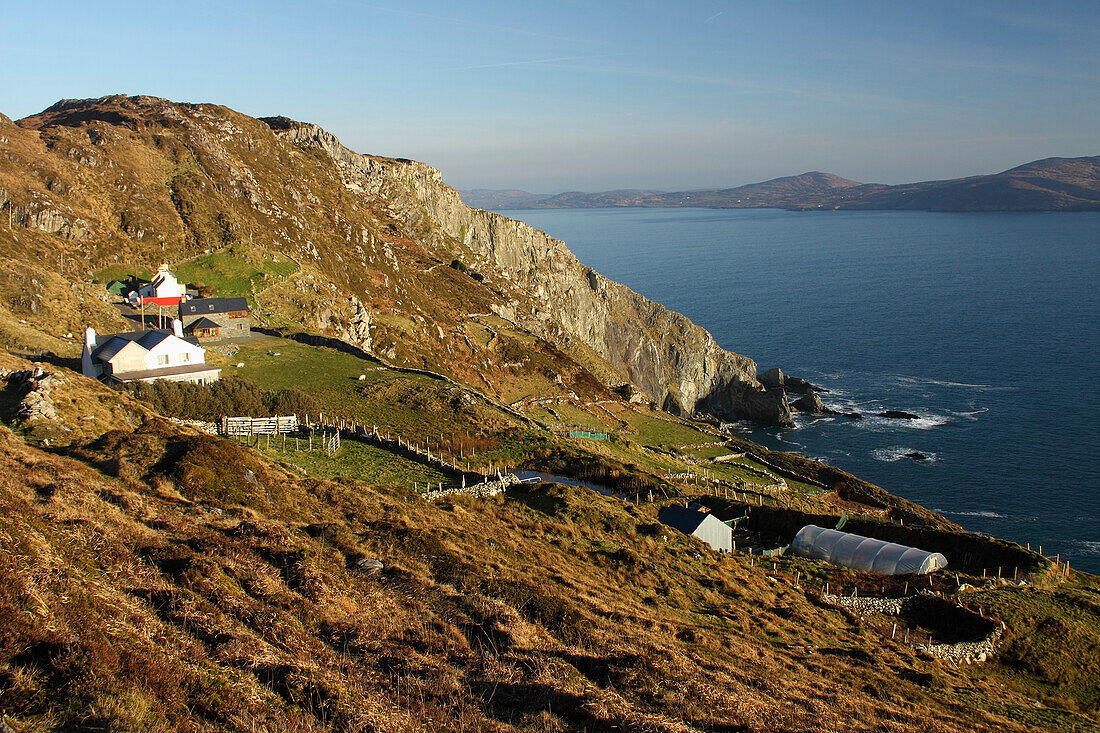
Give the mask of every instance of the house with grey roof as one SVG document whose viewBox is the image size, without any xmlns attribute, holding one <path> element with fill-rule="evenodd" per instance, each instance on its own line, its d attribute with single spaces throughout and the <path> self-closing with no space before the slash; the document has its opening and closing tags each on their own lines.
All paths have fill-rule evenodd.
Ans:
<svg viewBox="0 0 1100 733">
<path fill-rule="evenodd" d="M 205 363 L 205 350 L 193 340 L 183 338 L 182 325 L 178 320 L 173 322 L 173 332 L 158 330 L 147 330 L 99 336 L 93 328 L 86 329 L 86 337 L 82 357 L 82 372 L 86 376 L 106 382 L 123 382 L 164 380 L 208 384 L 219 380 L 221 370 Z"/>
<path fill-rule="evenodd" d="M 688 506 L 671 505 L 661 510 L 658 516 L 659 521 L 688 535 L 696 537 L 706 543 L 714 550 L 731 553 L 733 549 L 732 528 L 709 512 L 706 508 L 696 504 Z"/>
<path fill-rule="evenodd" d="M 249 306 L 246 297 L 233 297 L 231 298 L 198 298 L 182 301 L 179 306 L 179 317 L 183 324 L 184 334 L 202 340 L 211 340 L 242 337 L 250 334 Z"/>
</svg>

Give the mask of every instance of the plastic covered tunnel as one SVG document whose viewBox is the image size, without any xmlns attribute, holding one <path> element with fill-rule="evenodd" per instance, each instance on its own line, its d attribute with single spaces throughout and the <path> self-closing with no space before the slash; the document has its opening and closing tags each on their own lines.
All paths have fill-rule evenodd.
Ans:
<svg viewBox="0 0 1100 733">
<path fill-rule="evenodd" d="M 926 574 L 947 566 L 947 559 L 941 554 L 831 529 L 808 525 L 800 530 L 790 544 L 790 551 L 799 556 L 823 560 L 836 565 L 870 572 L 890 575 L 911 574 Z"/>
</svg>

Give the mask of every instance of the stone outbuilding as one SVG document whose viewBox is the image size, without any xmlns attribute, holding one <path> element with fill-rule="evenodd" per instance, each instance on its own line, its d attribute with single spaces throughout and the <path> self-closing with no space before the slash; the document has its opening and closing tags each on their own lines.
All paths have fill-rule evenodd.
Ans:
<svg viewBox="0 0 1100 733">
<path fill-rule="evenodd" d="M 250 334 L 249 306 L 246 297 L 232 297 L 230 298 L 195 298 L 180 303 L 179 310 L 180 319 L 183 324 L 184 334 L 202 340 L 209 340 L 244 337 Z"/>
</svg>

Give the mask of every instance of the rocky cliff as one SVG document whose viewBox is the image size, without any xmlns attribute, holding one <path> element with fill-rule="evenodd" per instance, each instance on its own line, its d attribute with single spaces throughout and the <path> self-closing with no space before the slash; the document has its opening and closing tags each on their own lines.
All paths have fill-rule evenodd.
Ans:
<svg viewBox="0 0 1100 733">
<path fill-rule="evenodd" d="M 721 349 L 709 333 L 686 318 L 583 266 L 561 241 L 523 223 L 464 205 L 455 189 L 443 183 L 440 172 L 424 163 L 359 155 L 342 146 L 336 138 L 316 125 L 296 123 L 284 118 L 265 119 L 277 135 L 301 147 L 323 150 L 340 167 L 346 186 L 395 202 L 389 209 L 400 214 L 410 228 L 458 239 L 474 260 L 470 265 L 490 275 L 515 296 L 492 306 L 496 313 L 567 350 L 573 339 L 590 348 L 664 409 L 681 415 L 701 411 L 724 419 L 745 418 L 768 424 L 791 424 L 791 413 L 784 394 L 765 391 L 756 378 L 756 365 L 750 358 Z"/>
</svg>

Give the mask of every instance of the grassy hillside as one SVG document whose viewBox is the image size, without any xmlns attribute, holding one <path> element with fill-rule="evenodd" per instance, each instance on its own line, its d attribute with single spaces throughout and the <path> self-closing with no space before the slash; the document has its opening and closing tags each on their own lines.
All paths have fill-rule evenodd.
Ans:
<svg viewBox="0 0 1100 733">
<path fill-rule="evenodd" d="M 492 500 L 457 498 L 434 505 L 421 500 L 408 482 L 430 480 L 420 466 L 348 440 L 337 459 L 260 445 L 261 452 L 167 423 L 130 398 L 62 370 L 50 394 L 57 420 L 19 418 L 20 391 L 9 388 L 0 440 L 0 578 L 0 710 L 21 730 L 79 729 L 521 731 L 607 730 L 700 731 L 735 730 L 1086 730 L 1097 725 L 1095 666 L 1100 658 L 1100 616 L 1095 579 L 1077 575 L 1069 585 L 1042 578 L 1034 588 L 992 588 L 966 600 L 1011 623 L 1003 657 L 982 667 L 958 667 L 927 659 L 907 644 L 883 638 L 881 627 L 820 603 L 822 584 L 861 584 L 860 575 L 799 559 L 720 555 L 655 521 L 660 504 L 632 505 L 583 488 L 548 485 L 517 488 Z M 350 362 L 333 382 L 313 384 L 319 400 L 358 380 Z M 542 444 L 590 463 L 609 459 L 546 435 Z M 275 385 L 285 370 L 253 368 L 252 376 Z M 380 575 L 363 574 L 359 561 L 377 558 L 385 565 Z M 645 450 L 627 441 L 611 450 L 640 459 Z M 346 356 L 317 349 L 315 364 Z M 515 435 L 503 421 L 484 436 Z M 373 385 L 398 380 L 395 374 L 374 374 Z M 9 370 L 26 364 L 5 356 Z"/>
<path fill-rule="evenodd" d="M 66 381 L 53 389 L 61 423 L 86 422 L 63 449 L 40 445 L 41 436 L 57 426 L 8 418 L 0 431 L 0 578 L 0 708 L 18 730 L 88 729 L 513 731 L 622 730 L 678 731 L 868 729 L 889 730 L 1027 730 L 1031 725 L 1082 731 L 1097 721 L 1088 668 L 1062 680 L 1056 650 L 1044 642 L 1042 656 L 1032 658 L 1015 638 L 1004 661 L 978 668 L 957 668 L 923 658 L 911 646 L 886 640 L 856 616 L 820 605 L 813 564 L 792 558 L 763 563 L 744 555 L 720 556 L 654 521 L 658 505 L 633 506 L 577 487 L 520 488 L 492 500 L 455 499 L 432 506 L 401 486 L 344 475 L 337 466 L 304 476 L 253 450 L 169 424 L 133 401 L 63 372 Z M 981 603 L 1050 619 L 1039 625 L 1064 624 L 1073 654 L 1095 663 L 1096 587 L 1082 580 L 1066 590 L 992 590 Z M 89 399 L 104 406 L 103 419 L 80 420 Z M 366 557 L 385 563 L 380 575 L 357 570 Z"/>
</svg>

